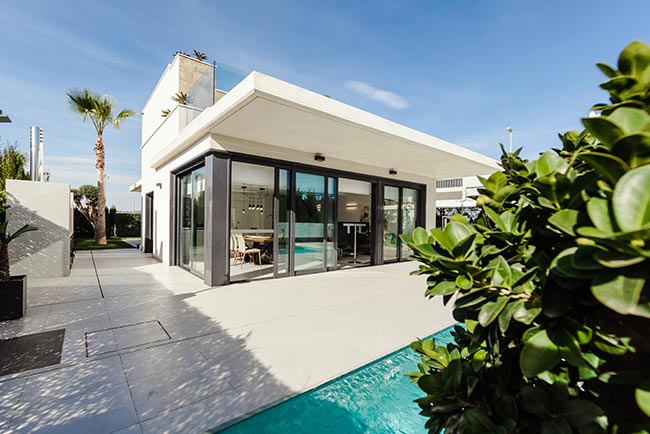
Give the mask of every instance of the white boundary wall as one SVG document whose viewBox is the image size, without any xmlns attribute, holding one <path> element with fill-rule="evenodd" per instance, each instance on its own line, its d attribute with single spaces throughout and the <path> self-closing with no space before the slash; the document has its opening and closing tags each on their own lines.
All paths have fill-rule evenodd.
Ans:
<svg viewBox="0 0 650 434">
<path fill-rule="evenodd" d="M 12 233 L 27 223 L 37 226 L 38 230 L 26 233 L 9 244 L 10 270 L 12 275 L 26 275 L 30 277 L 61 277 L 70 275 L 70 238 L 73 232 L 72 215 L 73 211 L 69 184 L 62 183 L 6 180 L 7 203 L 12 207 L 8 211 L 8 230 Z"/>
</svg>

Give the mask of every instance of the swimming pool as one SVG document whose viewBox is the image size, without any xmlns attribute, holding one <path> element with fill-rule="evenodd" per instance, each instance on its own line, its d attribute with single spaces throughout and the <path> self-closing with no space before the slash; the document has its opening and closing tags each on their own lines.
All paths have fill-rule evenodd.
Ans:
<svg viewBox="0 0 650 434">
<path fill-rule="evenodd" d="M 420 358 L 409 347 L 406 347 L 327 383 L 317 388 L 299 395 L 218 432 L 226 434 L 279 433 L 294 434 L 318 434 L 333 433 L 352 434 L 371 433 L 375 434 L 402 433 L 426 433 L 424 426 L 427 419 L 419 415 L 419 409 L 413 400 L 424 395 L 404 374 L 414 370 Z M 452 326 L 432 335 L 438 345 L 454 341 L 451 335 Z"/>
</svg>

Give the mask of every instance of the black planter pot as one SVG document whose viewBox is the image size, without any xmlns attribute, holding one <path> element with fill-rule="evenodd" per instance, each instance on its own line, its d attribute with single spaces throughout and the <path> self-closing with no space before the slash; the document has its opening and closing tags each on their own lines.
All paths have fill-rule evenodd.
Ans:
<svg viewBox="0 0 650 434">
<path fill-rule="evenodd" d="M 11 276 L 10 280 L 6 281 L 0 281 L 0 321 L 22 318 L 26 310 L 26 276 Z"/>
</svg>

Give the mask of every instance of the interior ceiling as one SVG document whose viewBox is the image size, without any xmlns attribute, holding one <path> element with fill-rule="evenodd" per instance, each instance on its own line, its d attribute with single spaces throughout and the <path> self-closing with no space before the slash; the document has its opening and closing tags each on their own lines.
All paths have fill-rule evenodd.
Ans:
<svg viewBox="0 0 650 434">
<path fill-rule="evenodd" d="M 216 126 L 211 132 L 219 134 L 309 153 L 321 153 L 325 156 L 385 168 L 439 178 L 466 176 L 486 173 L 486 167 L 482 164 L 439 150 L 404 140 L 347 122 L 339 118 L 334 118 L 264 98 L 257 97 Z"/>
</svg>

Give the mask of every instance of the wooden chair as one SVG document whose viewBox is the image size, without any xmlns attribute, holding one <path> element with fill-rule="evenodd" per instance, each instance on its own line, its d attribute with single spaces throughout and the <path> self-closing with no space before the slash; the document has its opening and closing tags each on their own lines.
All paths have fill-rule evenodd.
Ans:
<svg viewBox="0 0 650 434">
<path fill-rule="evenodd" d="M 247 248 L 244 237 L 240 234 L 232 234 L 231 237 L 232 238 L 231 245 L 234 245 L 234 263 L 237 264 L 240 260 L 242 268 L 245 262 L 245 256 L 248 255 L 252 260 L 253 265 L 254 263 L 254 255 L 257 255 L 258 261 L 258 265 L 262 266 L 261 265 L 261 250 L 258 248 Z"/>
</svg>

